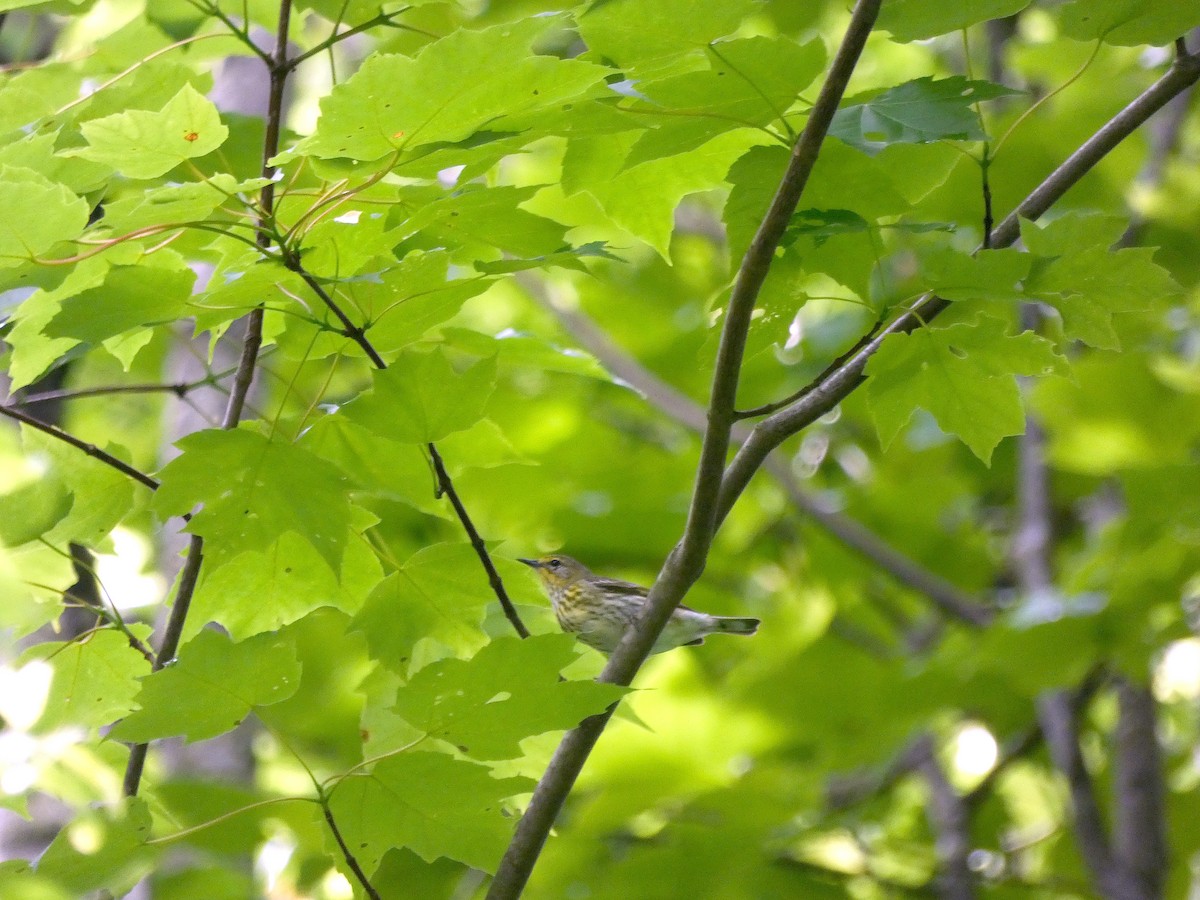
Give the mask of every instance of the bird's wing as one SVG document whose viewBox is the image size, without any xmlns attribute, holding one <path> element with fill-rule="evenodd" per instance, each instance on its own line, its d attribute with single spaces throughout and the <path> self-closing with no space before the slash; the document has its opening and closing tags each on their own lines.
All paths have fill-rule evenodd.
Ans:
<svg viewBox="0 0 1200 900">
<path fill-rule="evenodd" d="M 648 589 L 632 583 L 616 579 L 600 578 L 592 582 L 595 586 L 608 593 L 612 594 L 646 598 Z"/>
</svg>

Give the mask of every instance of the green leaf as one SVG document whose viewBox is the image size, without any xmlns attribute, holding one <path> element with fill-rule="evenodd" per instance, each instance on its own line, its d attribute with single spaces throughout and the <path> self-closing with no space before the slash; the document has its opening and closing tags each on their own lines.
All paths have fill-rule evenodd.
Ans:
<svg viewBox="0 0 1200 900">
<path fill-rule="evenodd" d="M 98 544 L 128 512 L 134 504 L 135 490 L 144 492 L 145 488 L 134 483 L 129 477 L 104 463 L 49 435 L 23 427 L 23 443 L 28 453 L 40 455 L 51 464 L 51 477 L 59 480 L 74 497 L 69 511 L 43 535 L 51 544 L 64 544 L 71 541 L 79 541 L 87 545 Z M 108 445 L 104 449 L 120 458 L 128 459 L 128 454 L 118 445 Z"/>
<path fill-rule="evenodd" d="M 1074 0 L 1055 9 L 1062 35 L 1080 41 L 1102 40 L 1109 44 L 1124 46 L 1136 46 L 1144 44 L 1165 45 L 1170 43 L 1200 24 L 1200 9 L 1195 4 L 1176 0 Z"/>
<path fill-rule="evenodd" d="M 531 790 L 534 783 L 528 778 L 493 779 L 486 767 L 455 759 L 440 753 L 411 752 L 390 757 L 378 763 L 370 773 L 349 777 L 337 785 L 330 802 L 332 812 L 361 866 L 372 872 L 387 851 L 396 847 L 407 847 L 429 863 L 442 856 L 455 859 L 488 873 L 494 871 L 507 843 L 513 819 L 501 815 L 501 800 Z"/>
<path fill-rule="evenodd" d="M 334 570 L 339 572 L 350 523 L 351 507 L 347 493 L 348 479 L 334 465 L 280 438 L 271 439 L 252 431 L 211 429 L 192 433 L 177 443 L 183 454 L 168 464 L 160 474 L 161 486 L 153 498 L 154 509 L 163 515 L 183 515 L 200 503 L 204 507 L 193 515 L 186 530 L 205 537 L 205 553 L 217 567 L 245 550 L 265 550 L 290 531 L 306 539 Z"/>
<path fill-rule="evenodd" d="M 375 372 L 373 388 L 344 407 L 343 414 L 357 424 L 382 437 L 401 442 L 425 443 L 438 440 L 449 434 L 469 427 L 481 418 L 495 383 L 495 359 L 484 359 L 459 374 L 440 350 L 429 353 L 405 352 L 385 370 Z"/>
<path fill-rule="evenodd" d="M 60 242 L 74 239 L 83 231 L 88 219 L 88 203 L 63 185 L 54 183 L 41 174 L 30 169 L 5 165 L 0 167 L 0 193 L 4 198 L 4 215 L 0 221 L 0 268 L 19 265 L 26 260 L 39 257 Z"/>
<path fill-rule="evenodd" d="M 425 252 L 415 250 L 407 253 L 399 263 L 377 277 L 369 277 L 340 284 L 341 290 L 353 298 L 356 307 L 362 310 L 368 326 L 368 336 L 374 346 L 382 353 L 398 350 L 420 339 L 434 327 L 457 314 L 466 300 L 481 293 L 491 285 L 491 279 L 482 277 L 458 278 L 450 276 L 451 254 L 443 250 Z"/>
<path fill-rule="evenodd" d="M 300 439 L 303 447 L 340 467 L 354 482 L 356 487 L 378 498 L 403 502 L 422 512 L 435 516 L 447 514 L 443 504 L 436 498 L 432 472 L 424 447 L 410 443 L 401 443 L 382 437 L 348 420 L 345 416 L 334 414 L 318 419 Z"/>
<path fill-rule="evenodd" d="M 127 638 L 115 629 L 103 629 L 69 643 L 49 642 L 36 645 L 22 655 L 21 662 L 26 664 L 33 660 L 45 660 L 54 671 L 44 711 L 33 730 L 45 733 L 61 727 L 72 726 L 95 728 L 110 724 L 135 708 L 134 700 L 139 691 L 139 678 L 150 673 L 150 664 L 139 652 L 130 646 Z"/>
<path fill-rule="evenodd" d="M 564 186 L 581 186 L 597 201 L 613 223 L 649 244 L 665 259 L 669 259 L 669 246 L 674 227 L 674 211 L 684 196 L 721 186 L 731 165 L 753 146 L 771 140 L 759 131 L 741 128 L 718 135 L 694 150 L 660 159 L 655 159 L 628 169 L 623 168 L 623 153 L 613 153 L 611 137 L 570 141 L 563 165 Z"/>
<path fill-rule="evenodd" d="M 828 133 L 865 152 L 874 153 L 893 143 L 926 143 L 945 139 L 978 141 L 985 139 L 975 106 L 979 102 L 1017 93 L 1007 88 L 984 81 L 972 81 L 958 75 L 937 80 L 928 76 L 899 85 L 860 103 L 851 103 L 838 110 Z"/>
<path fill-rule="evenodd" d="M 398 671 L 405 671 L 418 641 L 430 638 L 456 650 L 467 651 L 479 648 L 486 641 L 481 626 L 487 605 L 495 600 L 474 550 L 467 544 L 435 544 L 419 551 L 407 560 L 399 570 L 386 578 L 369 595 L 361 612 L 354 618 L 354 628 L 365 632 L 373 657 Z"/>
<path fill-rule="evenodd" d="M 186 85 L 157 112 L 134 109 L 86 122 L 80 127 L 89 146 L 67 153 L 106 164 L 129 178 L 152 179 L 165 174 L 183 161 L 203 156 L 215 150 L 224 143 L 229 133 L 214 105 L 190 85 Z"/>
<path fill-rule="evenodd" d="M 575 641 L 572 635 L 556 634 L 526 638 L 504 637 L 492 641 L 469 660 L 449 658 L 426 665 L 398 692 L 395 711 L 411 724 L 433 737 L 453 743 L 461 752 L 482 760 L 515 758 L 521 755 L 520 740 L 543 732 L 572 728 L 587 716 L 599 713 L 625 693 L 621 688 L 592 681 L 559 681 L 559 672 L 576 659 Z"/>
<path fill-rule="evenodd" d="M 951 33 L 983 21 L 1013 15 L 1028 6 L 1031 0 L 888 0 L 883 5 L 878 22 L 878 29 L 889 31 L 897 41 L 905 43 Z"/>
<path fill-rule="evenodd" d="M 180 224 L 206 219 L 229 199 L 228 195 L 238 187 L 233 175 L 220 173 L 208 181 L 154 187 L 142 193 L 135 193 L 106 204 L 101 224 L 117 234 L 124 234 L 148 227 L 170 224 Z"/>
<path fill-rule="evenodd" d="M 609 381 L 615 380 L 591 354 L 573 347 L 560 347 L 539 338 L 515 333 L 503 333 L 495 338 L 476 331 L 458 328 L 447 328 L 442 332 L 448 344 L 478 356 L 489 357 L 494 356 L 500 366 L 521 368 L 544 372 L 558 372 Z"/>
<path fill-rule="evenodd" d="M 203 630 L 181 647 L 177 658 L 162 669 L 142 679 L 141 690 L 137 697 L 138 709 L 121 721 L 109 735 L 116 740 L 139 742 L 180 735 L 189 741 L 198 741 L 224 733 L 236 727 L 256 706 L 267 706 L 285 700 L 297 690 L 301 673 L 294 646 L 287 639 L 276 634 L 264 634 L 236 643 L 217 631 Z"/>
<path fill-rule="evenodd" d="M 57 478 L 42 476 L 0 497 L 0 543 L 10 547 L 15 547 L 40 537 L 64 518 L 70 510 L 74 501 L 73 493 Z"/>
<path fill-rule="evenodd" d="M 410 57 L 398 55 L 371 55 L 357 72 L 321 101 L 321 115 L 316 133 L 301 143 L 298 151 L 326 158 L 343 157 L 373 161 L 397 151 L 410 151 L 429 144 L 461 141 L 482 130 L 505 132 L 507 118 L 523 116 L 560 105 L 600 85 L 609 70 L 578 60 L 564 60 L 531 52 L 531 44 L 562 22 L 560 17 L 533 17 L 479 31 L 457 30 Z"/>
<path fill-rule="evenodd" d="M 608 59 L 625 68 L 646 69 L 650 63 L 666 59 L 671 61 L 682 55 L 704 49 L 714 40 L 734 32 L 759 6 L 751 0 L 725 0 L 719 3 L 696 4 L 687 0 L 658 0 L 650 5 L 635 0 L 607 0 L 593 4 L 579 20 L 579 31 L 590 49 L 601 58 Z"/>
<path fill-rule="evenodd" d="M 800 44 L 788 38 L 757 36 L 709 44 L 709 69 L 637 83 L 637 98 L 633 108 L 655 125 L 640 137 L 624 163 L 627 169 L 645 161 L 689 151 L 719 133 L 740 126 L 765 126 L 771 124 L 786 135 L 785 116 L 801 93 L 821 71 L 825 62 L 825 47 L 819 39 Z M 668 110 L 669 115 L 654 115 L 659 110 Z"/>
<path fill-rule="evenodd" d="M 153 869 L 162 850 L 146 843 L 151 831 L 151 817 L 145 801 L 138 798 L 124 798 L 118 804 L 84 810 L 62 828 L 38 862 L 38 874 L 50 879 L 78 898 L 102 889 L 116 896 L 123 896 Z"/>
<path fill-rule="evenodd" d="M 860 151 L 838 142 L 826 142 L 803 194 L 802 202 L 806 209 L 834 211 L 843 220 L 852 215 L 869 226 L 880 218 L 900 215 L 908 211 L 910 205 L 898 192 L 882 166 L 875 160 Z M 737 267 L 778 188 L 790 155 L 786 147 L 761 146 L 753 148 L 736 161 L 727 174 L 732 187 L 722 216 L 727 229 L 731 265 Z M 805 264 L 811 268 L 811 263 L 806 253 Z"/>
<path fill-rule="evenodd" d="M 985 300 L 1004 301 L 1025 299 L 1020 283 L 1029 272 L 1033 259 L 1029 254 L 1010 249 L 983 250 L 973 254 L 962 253 L 945 247 L 930 253 L 923 253 L 920 258 L 920 272 L 925 289 L 945 299 L 955 301 Z"/>
<path fill-rule="evenodd" d="M 169 269 L 143 264 L 135 266 L 117 266 L 109 270 L 102 285 L 82 292 L 63 301 L 61 311 L 46 325 L 46 333 L 52 337 L 67 337 L 96 344 L 139 326 L 171 322 L 184 315 L 196 274 L 187 268 Z"/>
<path fill-rule="evenodd" d="M 1089 212 L 1072 211 L 1043 223 L 1020 218 L 1021 239 L 1028 251 L 1036 256 L 1055 257 L 1087 250 L 1097 247 L 1110 247 L 1118 241 L 1124 233 L 1128 223 L 1123 217 Z"/>
<path fill-rule="evenodd" d="M 1102 349 L 1119 349 L 1120 341 L 1112 323 L 1114 314 L 1144 311 L 1165 307 L 1182 292 L 1168 271 L 1153 262 L 1154 248 L 1126 248 L 1111 252 L 1105 245 L 1094 245 L 1047 260 L 1039 260 L 1026 285 L 1027 293 L 1056 308 L 1062 316 L 1064 335 Z"/>
<path fill-rule="evenodd" d="M 1023 433 L 1024 415 L 1015 375 L 1041 375 L 1057 371 L 1063 360 L 1054 353 L 1052 343 L 1030 332 L 1008 336 L 1003 322 L 985 316 L 976 324 L 961 323 L 944 328 L 921 328 L 909 334 L 891 334 L 868 363 L 868 402 L 883 446 L 891 443 L 918 406 L 929 411 L 945 431 L 958 435 L 984 463 L 989 462 L 993 450 L 1003 437 Z"/>
<path fill-rule="evenodd" d="M 562 249 L 567 245 L 566 226 L 520 208 L 520 204 L 530 199 L 538 188 L 532 187 L 519 188 L 510 186 L 484 187 L 471 185 L 424 203 L 395 230 L 398 240 L 413 238 L 440 247 L 457 247 L 452 257 L 455 261 L 494 260 L 507 255 L 530 257 L 548 254 Z"/>
<path fill-rule="evenodd" d="M 308 541 L 293 532 L 287 532 L 265 550 L 240 552 L 218 568 L 204 570 L 192 601 L 187 634 L 193 634 L 209 622 L 217 622 L 236 640 L 279 628 L 303 617 L 313 610 L 327 606 L 353 613 L 358 611 L 369 592 L 383 577 L 379 564 L 369 546 L 362 541 L 351 541 L 346 548 L 340 572 L 334 571 Z"/>
</svg>

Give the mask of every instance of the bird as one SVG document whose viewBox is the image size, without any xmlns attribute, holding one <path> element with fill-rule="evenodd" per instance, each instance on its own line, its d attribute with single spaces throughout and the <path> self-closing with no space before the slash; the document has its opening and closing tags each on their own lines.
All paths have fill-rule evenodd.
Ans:
<svg viewBox="0 0 1200 900">
<path fill-rule="evenodd" d="M 627 628 L 635 622 L 646 601 L 648 589 L 633 583 L 596 575 L 580 562 L 565 555 L 552 555 L 533 559 L 517 558 L 521 562 L 534 569 L 551 603 L 559 624 L 564 631 L 576 634 L 582 642 L 606 654 L 615 650 Z M 706 636 L 717 633 L 753 635 L 761 621 L 751 617 L 725 617 L 706 614 L 681 605 L 675 609 L 651 651 L 657 654 L 680 646 L 702 644 Z"/>
</svg>

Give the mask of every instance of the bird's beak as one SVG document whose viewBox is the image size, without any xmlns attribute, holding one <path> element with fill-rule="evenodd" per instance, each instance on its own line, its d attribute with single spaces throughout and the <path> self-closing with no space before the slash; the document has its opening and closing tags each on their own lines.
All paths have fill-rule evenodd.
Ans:
<svg viewBox="0 0 1200 900">
<path fill-rule="evenodd" d="M 524 558 L 518 558 L 517 562 L 518 561 L 536 569 L 541 567 L 542 564 L 537 560 Z"/>
</svg>

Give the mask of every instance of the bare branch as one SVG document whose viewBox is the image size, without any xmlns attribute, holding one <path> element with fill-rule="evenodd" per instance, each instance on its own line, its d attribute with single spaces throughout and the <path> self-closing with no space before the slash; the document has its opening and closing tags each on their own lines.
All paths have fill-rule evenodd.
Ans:
<svg viewBox="0 0 1200 900">
<path fill-rule="evenodd" d="M 625 685 L 630 683 L 674 609 L 702 572 L 718 518 L 717 500 L 734 420 L 736 392 L 751 313 L 780 241 L 816 161 L 820 147 L 877 16 L 881 0 L 857 0 L 849 27 L 795 148 L 779 188 L 744 257 L 726 310 L 692 503 L 682 539 L 670 555 L 652 587 L 636 626 L 628 629 L 598 680 Z M 489 900 L 512 899 L 521 893 L 568 792 L 612 713 L 588 718 L 564 738 L 537 787 L 487 894 Z"/>
<path fill-rule="evenodd" d="M 237 370 L 230 370 L 223 373 L 209 375 L 202 379 L 172 384 L 160 383 L 147 383 L 102 385 L 89 388 L 49 390 L 28 394 L 23 394 L 17 399 L 11 401 L 14 406 L 28 406 L 53 401 L 69 400 L 118 394 L 136 394 L 171 393 L 181 398 L 201 387 L 214 385 L 221 378 Z"/>
<path fill-rule="evenodd" d="M 79 450 L 153 490 L 159 488 L 159 482 L 154 478 L 95 446 L 76 437 L 56 426 L 46 423 L 10 406 L 0 405 L 0 414 L 15 420 L 49 435 Z"/>
<path fill-rule="evenodd" d="M 518 634 L 523 639 L 529 637 L 530 633 L 524 624 L 507 594 L 506 590 L 482 539 L 469 516 L 456 491 L 436 446 L 431 442 L 426 445 L 434 467 L 440 492 L 448 497 L 488 577 L 490 586 L 497 597 L 504 613 Z"/>
</svg>

